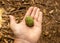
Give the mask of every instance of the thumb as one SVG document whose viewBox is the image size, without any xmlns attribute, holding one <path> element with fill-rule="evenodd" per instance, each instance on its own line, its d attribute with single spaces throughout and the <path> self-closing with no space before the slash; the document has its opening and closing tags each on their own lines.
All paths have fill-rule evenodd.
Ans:
<svg viewBox="0 0 60 43">
<path fill-rule="evenodd" d="M 10 21 L 10 27 L 15 34 L 16 27 L 15 29 L 17 22 L 16 24 L 15 17 L 11 15 L 9 15 Z"/>
<path fill-rule="evenodd" d="M 11 25 L 15 25 L 16 24 L 15 17 L 14 18 L 11 14 L 10 16 L 9 14 L 10 22 Z"/>
</svg>

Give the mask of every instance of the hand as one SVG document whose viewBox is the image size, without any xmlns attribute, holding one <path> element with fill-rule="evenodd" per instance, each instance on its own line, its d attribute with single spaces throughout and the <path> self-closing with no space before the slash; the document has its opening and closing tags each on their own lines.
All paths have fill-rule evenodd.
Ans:
<svg viewBox="0 0 60 43">
<path fill-rule="evenodd" d="M 33 42 L 37 42 L 38 41 L 41 34 L 42 24 L 42 13 L 39 8 L 35 7 L 30 7 L 25 16 L 23 20 L 21 20 L 23 21 L 18 24 L 16 22 L 14 17 L 10 15 L 9 18 L 10 16 L 10 26 L 16 37 L 16 39 L 22 39 L 27 40 Z M 25 24 L 25 20 L 26 16 L 31 16 L 34 20 L 34 26 L 33 27 L 29 27 Z"/>
</svg>

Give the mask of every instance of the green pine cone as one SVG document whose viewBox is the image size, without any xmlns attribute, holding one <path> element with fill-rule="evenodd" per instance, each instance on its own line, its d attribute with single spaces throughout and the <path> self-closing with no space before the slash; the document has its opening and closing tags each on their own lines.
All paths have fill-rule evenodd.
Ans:
<svg viewBox="0 0 60 43">
<path fill-rule="evenodd" d="M 26 25 L 30 27 L 33 27 L 34 25 L 34 21 L 32 17 L 28 16 L 25 18 Z"/>
</svg>

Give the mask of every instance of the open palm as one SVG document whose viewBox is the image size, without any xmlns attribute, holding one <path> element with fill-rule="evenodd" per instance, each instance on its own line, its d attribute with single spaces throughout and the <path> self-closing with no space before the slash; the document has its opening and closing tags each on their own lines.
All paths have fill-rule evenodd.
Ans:
<svg viewBox="0 0 60 43">
<path fill-rule="evenodd" d="M 42 22 L 42 13 L 39 8 L 35 7 L 30 7 L 25 16 L 23 20 L 21 20 L 23 21 L 18 24 L 16 22 L 14 17 L 10 15 L 10 26 L 14 33 L 17 39 L 18 38 L 23 39 L 33 42 L 31 41 L 37 42 L 37 41 L 39 38 L 41 33 L 42 25 L 41 26 Z M 31 16 L 34 20 L 34 26 L 32 27 L 28 27 L 25 22 L 25 17 L 27 16 Z"/>
</svg>

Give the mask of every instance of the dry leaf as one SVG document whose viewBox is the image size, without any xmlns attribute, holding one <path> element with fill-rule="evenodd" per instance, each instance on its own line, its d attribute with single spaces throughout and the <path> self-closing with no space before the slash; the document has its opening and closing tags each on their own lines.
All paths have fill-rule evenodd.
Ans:
<svg viewBox="0 0 60 43">
<path fill-rule="evenodd" d="M 4 13 L 4 9 L 2 8 L 0 8 L 0 29 L 2 26 L 2 14 Z"/>
</svg>

